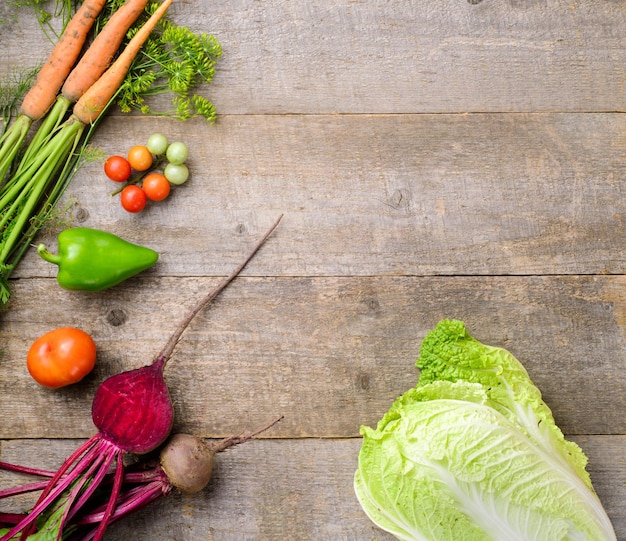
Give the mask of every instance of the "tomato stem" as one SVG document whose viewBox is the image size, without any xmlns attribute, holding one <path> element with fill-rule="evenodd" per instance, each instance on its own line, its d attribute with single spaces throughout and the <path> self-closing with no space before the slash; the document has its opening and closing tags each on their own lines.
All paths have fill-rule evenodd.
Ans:
<svg viewBox="0 0 626 541">
<path fill-rule="evenodd" d="M 111 197 L 113 197 L 121 193 L 121 192 L 126 186 L 139 184 L 146 176 L 158 170 L 162 170 L 162 166 L 166 161 L 165 156 L 161 156 L 157 158 L 152 167 L 145 171 L 140 172 L 134 175 L 129 179 L 120 187 L 111 193 Z"/>
</svg>

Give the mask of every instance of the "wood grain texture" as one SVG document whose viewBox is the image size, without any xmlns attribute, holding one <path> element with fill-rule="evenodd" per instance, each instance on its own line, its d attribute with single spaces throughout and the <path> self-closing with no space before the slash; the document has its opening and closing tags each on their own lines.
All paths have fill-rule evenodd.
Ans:
<svg viewBox="0 0 626 541">
<path fill-rule="evenodd" d="M 178 428 L 211 438 L 266 424 L 272 418 L 285 414 L 285 418 L 272 434 L 283 437 L 345 437 L 358 435 L 359 424 L 375 424 L 396 397 L 415 384 L 418 375 L 414 365 L 422 338 L 441 318 L 461 318 L 478 340 L 509 349 L 528 369 L 564 431 L 574 434 L 624 434 L 626 348 L 624 344 L 626 284 L 624 277 L 432 277 L 240 278 L 194 321 L 178 347 L 165 373 L 175 402 Z M 14 296 L 20 301 L 0 317 L 0 343 L 7 344 L 0 368 L 0 406 L 6 417 L 0 428 L 0 437 L 87 437 L 93 433 L 89 404 L 96 386 L 105 376 L 149 363 L 156 355 L 194 300 L 216 283 L 215 278 L 137 278 L 99 295 L 62 291 L 52 279 L 18 280 Z M 97 371 L 81 385 L 60 391 L 41 390 L 32 382 L 24 367 L 24 357 L 33 338 L 59 325 L 79 326 L 91 334 L 100 348 Z M 42 297 L 56 309 L 42 310 Z"/>
<path fill-rule="evenodd" d="M 65 196 L 71 224 L 104 229 L 158 250 L 162 257 L 154 268 L 109 291 L 93 294 L 63 291 L 54 280 L 56 268 L 29 252 L 12 277 L 13 299 L 0 316 L 0 459 L 55 469 L 82 439 L 94 434 L 89 408 L 96 387 L 106 376 L 150 362 L 191 304 L 233 268 L 279 213 L 285 216 L 281 226 L 234 284 L 191 324 L 165 373 L 175 402 L 177 429 L 212 438 L 254 429 L 283 414 L 286 418 L 262 438 L 222 454 L 211 487 L 194 497 L 176 495 L 113 527 L 106 541 L 267 540 L 392 541 L 362 513 L 352 489 L 361 424 L 372 425 L 417 378 L 415 363 L 423 336 L 443 317 L 463 319 L 476 339 L 509 349 L 527 368 L 561 426 L 589 455 L 592 480 L 621 540 L 626 541 L 626 377 L 626 191 L 623 180 L 626 157 L 626 3 L 622 0 L 490 0 L 281 2 L 276 0 L 178 0 L 170 10 L 175 22 L 215 35 L 225 48 L 212 85 L 203 89 L 219 111 L 216 126 L 110 113 L 92 143 L 107 154 L 121 154 L 156 130 L 190 145 L 192 178 L 165 202 L 137 215 L 127 215 L 109 195 L 115 187 L 103 178 L 102 160 L 84 164 Z M 98 367 L 82 384 L 54 392 L 38 387 L 27 374 L 24 361 L 29 345 L 43 332 L 62 325 L 76 325 L 91 333 L 98 345 Z M 42 62 L 52 46 L 28 10 L 0 2 L 0 74 Z M 55 250 L 59 223 L 39 235 Z M 16 477 L 0 472 L 0 488 L 14 483 Z M 151 105 L 168 109 L 168 99 L 159 97 Z M 26 498 L 13 502 L 15 511 L 28 507 Z"/>
<path fill-rule="evenodd" d="M 218 455 L 214 477 L 204 491 L 192 496 L 175 493 L 134 516 L 113 526 L 106 539 L 148 541 L 195 541 L 199 539 L 227 541 L 253 540 L 272 541 L 278 538 L 292 540 L 391 541 L 395 538 L 376 528 L 363 513 L 355 497 L 352 484 L 360 443 L 358 439 L 332 439 L 266 440 L 253 441 Z M 613 523 L 619 539 L 626 537 L 626 515 L 623 505 L 626 481 L 623 471 L 616 471 L 615 464 L 624 462 L 626 443 L 624 436 L 573 437 L 590 457 L 589 471 L 595 488 Z M 24 463 L 23 448 L 29 448 L 28 460 L 42 467 L 55 468 L 80 442 L 71 440 L 10 440 L 0 442 L 1 460 Z M 13 474 L 0 473 L 0 488 L 14 485 L 20 477 Z M 14 502 L 14 510 L 18 511 L 28 504 L 26 498 Z"/>
<path fill-rule="evenodd" d="M 235 265 L 245 249 L 283 212 L 285 219 L 273 241 L 245 272 L 258 275 L 449 275 L 622 274 L 626 265 L 623 248 L 626 243 L 626 189 L 622 177 L 626 154 L 626 121 L 621 114 L 537 114 L 529 115 L 437 115 L 235 116 L 221 117 L 217 126 L 160 122 L 154 119 L 109 118 L 93 143 L 109 154 L 126 152 L 126 141 L 142 141 L 151 131 L 165 130 L 172 140 L 183 138 L 191 147 L 192 181 L 175 191 L 167 205 L 153 205 L 139 217 L 128 215 L 109 194 L 117 187 L 103 177 L 101 161 L 85 165 L 66 194 L 79 204 L 73 209 L 77 225 L 105 228 L 135 242 L 156 243 L 163 256 L 154 272 L 164 275 L 224 275 Z M 54 268 L 41 262 L 33 251 L 15 273 L 18 277 L 54 275 Z"/>
<path fill-rule="evenodd" d="M 622 0 L 487 0 L 479 3 L 457 0 L 383 2 L 319 1 L 287 3 L 277 0 L 259 2 L 254 0 L 178 1 L 170 10 L 175 19 L 195 30 L 216 35 L 225 51 L 217 76 L 209 92 L 221 114 L 408 113 L 547 111 L 626 111 L 624 84 L 626 11 Z M 26 9 L 11 14 L 6 7 L 0 16 L 11 33 L 0 32 L 0 42 L 5 56 L 20 65 L 41 62 L 51 47 Z M 165 98 L 159 105 L 167 106 Z"/>
</svg>

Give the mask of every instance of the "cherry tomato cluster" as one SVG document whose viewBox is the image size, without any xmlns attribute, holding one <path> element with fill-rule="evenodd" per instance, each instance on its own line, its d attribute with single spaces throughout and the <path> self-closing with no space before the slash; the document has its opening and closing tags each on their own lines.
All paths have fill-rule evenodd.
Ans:
<svg viewBox="0 0 626 541">
<path fill-rule="evenodd" d="M 104 170 L 107 177 L 113 181 L 127 183 L 124 187 L 118 191 L 122 207 L 128 212 L 135 213 L 142 211 L 149 201 L 163 201 L 170 193 L 172 185 L 181 185 L 189 179 L 189 170 L 185 163 L 188 157 L 188 149 L 184 142 L 175 142 L 169 143 L 165 135 L 158 133 L 153 133 L 148 139 L 145 145 L 136 145 L 130 148 L 126 157 L 117 155 L 111 156 L 105 161 Z"/>
</svg>

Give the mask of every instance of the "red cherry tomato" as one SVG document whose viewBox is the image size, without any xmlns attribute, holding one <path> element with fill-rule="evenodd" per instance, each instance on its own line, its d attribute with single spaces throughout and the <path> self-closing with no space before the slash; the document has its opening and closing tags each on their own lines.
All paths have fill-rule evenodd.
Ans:
<svg viewBox="0 0 626 541">
<path fill-rule="evenodd" d="M 164 199 L 169 195 L 171 187 L 169 182 L 163 174 L 157 173 L 150 173 L 143 179 L 142 188 L 150 200 L 155 201 L 160 201 Z"/>
<path fill-rule="evenodd" d="M 153 162 L 153 156 L 150 150 L 144 145 L 134 145 L 128 152 L 128 160 L 132 168 L 138 171 L 145 171 L 149 169 Z"/>
<path fill-rule="evenodd" d="M 58 388 L 78 382 L 94 369 L 96 358 L 96 346 L 90 335 L 79 329 L 71 327 L 61 327 L 47 333 L 33 342 L 27 354 L 27 368 L 32 377 L 41 385 L 51 388 Z"/>
<path fill-rule="evenodd" d="M 124 182 L 131 176 L 131 166 L 128 160 L 121 156 L 115 156 L 111 156 L 105 161 L 104 168 L 105 173 L 108 178 L 116 182 Z"/>
<path fill-rule="evenodd" d="M 124 187 L 120 194 L 120 201 L 123 208 L 127 211 L 133 213 L 137 213 L 141 211 L 145 208 L 147 201 L 146 193 L 138 185 L 131 185 Z"/>
</svg>

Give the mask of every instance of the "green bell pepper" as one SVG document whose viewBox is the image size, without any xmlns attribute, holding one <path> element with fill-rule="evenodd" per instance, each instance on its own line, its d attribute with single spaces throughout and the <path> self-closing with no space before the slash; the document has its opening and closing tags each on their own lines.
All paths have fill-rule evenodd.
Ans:
<svg viewBox="0 0 626 541">
<path fill-rule="evenodd" d="M 87 228 L 71 228 L 63 231 L 58 235 L 58 254 L 52 254 L 42 242 L 38 245 L 37 252 L 45 260 L 59 266 L 57 281 L 62 288 L 70 290 L 99 291 L 112 287 L 154 265 L 158 259 L 158 253 L 150 248 L 134 244 L 108 232 Z"/>
</svg>

